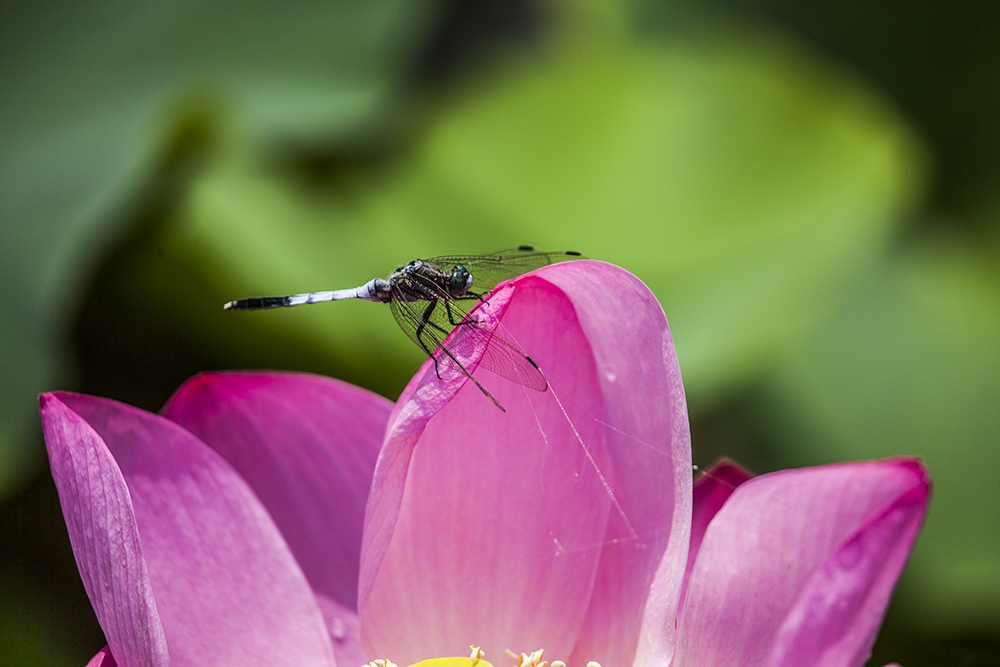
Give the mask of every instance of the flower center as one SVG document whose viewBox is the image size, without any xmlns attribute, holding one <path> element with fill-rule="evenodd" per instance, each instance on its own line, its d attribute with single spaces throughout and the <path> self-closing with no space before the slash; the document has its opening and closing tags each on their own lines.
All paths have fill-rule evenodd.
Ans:
<svg viewBox="0 0 1000 667">
<path fill-rule="evenodd" d="M 506 648 L 505 652 L 507 656 L 516 660 L 515 667 L 566 667 L 566 663 L 560 660 L 556 660 L 550 663 L 543 659 L 544 649 L 539 649 L 529 654 L 523 653 L 518 654 Z M 585 667 L 601 667 L 600 663 L 593 661 L 589 661 Z"/>
<path fill-rule="evenodd" d="M 490 663 L 485 661 L 485 652 L 479 647 L 475 645 L 470 645 L 471 653 L 469 658 L 443 658 L 424 660 L 409 667 L 493 667 Z M 565 662 L 558 660 L 549 663 L 543 659 L 544 650 L 540 649 L 530 653 L 516 653 L 507 648 L 504 653 L 515 661 L 513 667 L 567 667 Z M 362 667 L 399 667 L 394 663 L 387 659 L 377 659 Z M 597 661 L 589 661 L 585 667 L 602 667 Z"/>
</svg>

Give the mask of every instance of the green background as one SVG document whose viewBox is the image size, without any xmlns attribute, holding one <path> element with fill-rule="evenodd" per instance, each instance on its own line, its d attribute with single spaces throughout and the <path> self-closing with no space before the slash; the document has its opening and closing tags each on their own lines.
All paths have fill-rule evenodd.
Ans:
<svg viewBox="0 0 1000 667">
<path fill-rule="evenodd" d="M 298 369 L 337 376 L 395 398 L 423 358 L 382 309 L 362 302 L 255 314 L 225 313 L 219 304 L 236 297 L 351 287 L 417 256 L 484 252 L 525 242 L 551 250 L 573 249 L 626 267 L 653 288 L 670 320 L 687 389 L 696 464 L 731 455 L 758 472 L 845 460 L 916 454 L 924 459 L 936 485 L 928 520 L 895 596 L 872 663 L 992 665 L 1000 658 L 1000 319 L 1000 122 L 1000 7 L 994 3 L 817 2 L 722 0 L 712 2 L 452 1 L 376 0 L 320 3 L 174 2 L 65 2 L 0 9 L 0 427 L 0 664 L 82 666 L 104 643 L 76 571 L 44 453 L 35 398 L 40 391 L 73 388 L 157 410 L 183 380 L 199 371 L 230 368 Z"/>
</svg>

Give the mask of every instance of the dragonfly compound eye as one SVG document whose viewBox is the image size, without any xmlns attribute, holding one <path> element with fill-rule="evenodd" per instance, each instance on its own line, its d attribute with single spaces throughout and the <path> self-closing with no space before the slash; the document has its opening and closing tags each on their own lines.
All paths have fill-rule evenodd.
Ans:
<svg viewBox="0 0 1000 667">
<path fill-rule="evenodd" d="M 465 293 L 472 287 L 473 277 L 462 265 L 455 265 L 450 273 L 448 284 L 449 292 L 453 294 L 460 295 Z"/>
</svg>

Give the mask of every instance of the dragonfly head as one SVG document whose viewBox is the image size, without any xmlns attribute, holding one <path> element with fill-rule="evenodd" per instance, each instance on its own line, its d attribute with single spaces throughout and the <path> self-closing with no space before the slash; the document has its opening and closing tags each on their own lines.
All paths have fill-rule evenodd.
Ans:
<svg viewBox="0 0 1000 667">
<path fill-rule="evenodd" d="M 473 276 L 460 264 L 454 266 L 450 274 L 448 281 L 448 287 L 449 293 L 455 296 L 459 296 L 464 294 L 471 288 L 473 281 Z"/>
</svg>

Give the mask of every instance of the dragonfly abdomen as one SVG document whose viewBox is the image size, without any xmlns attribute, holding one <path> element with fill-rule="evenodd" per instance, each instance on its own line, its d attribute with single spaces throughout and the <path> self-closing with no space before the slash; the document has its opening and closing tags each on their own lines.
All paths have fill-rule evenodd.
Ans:
<svg viewBox="0 0 1000 667">
<path fill-rule="evenodd" d="M 339 300 L 352 299 L 386 302 L 392 299 L 387 281 L 376 278 L 358 287 L 350 289 L 306 293 L 277 297 L 254 297 L 235 300 L 224 305 L 224 309 L 237 310 L 255 310 L 295 306 Z"/>
<path fill-rule="evenodd" d="M 291 297 L 287 296 L 281 297 L 255 297 L 240 299 L 229 302 L 224 305 L 224 309 L 235 310 L 254 310 L 267 309 L 287 306 L 292 305 L 289 301 Z"/>
</svg>

